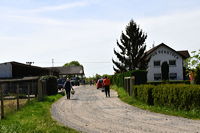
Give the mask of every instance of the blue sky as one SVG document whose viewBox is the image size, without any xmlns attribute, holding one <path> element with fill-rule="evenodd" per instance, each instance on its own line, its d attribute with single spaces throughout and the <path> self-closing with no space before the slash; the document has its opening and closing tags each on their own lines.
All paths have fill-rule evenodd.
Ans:
<svg viewBox="0 0 200 133">
<path fill-rule="evenodd" d="M 191 51 L 200 49 L 199 47 L 200 41 L 199 37 L 200 33 L 200 0 L 125 0 L 0 0 L 0 44 L 1 48 L 0 57 L 0 63 L 11 61 L 16 61 L 24 63 L 28 61 L 33 61 L 35 66 L 52 66 L 51 60 L 54 59 L 54 66 L 60 66 L 67 62 L 76 60 L 84 65 L 86 76 L 91 76 L 97 74 L 113 74 L 112 64 L 111 59 L 115 57 L 113 53 L 113 48 L 116 48 L 116 40 L 120 38 L 120 34 L 131 19 L 132 19 L 147 33 L 148 37 L 146 41 L 148 51 L 153 43 L 157 45 L 163 42 L 176 50 L 187 50 Z"/>
</svg>

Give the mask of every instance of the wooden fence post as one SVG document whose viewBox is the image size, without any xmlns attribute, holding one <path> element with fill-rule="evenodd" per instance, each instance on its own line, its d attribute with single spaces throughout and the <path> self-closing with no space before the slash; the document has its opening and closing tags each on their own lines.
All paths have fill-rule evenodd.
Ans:
<svg viewBox="0 0 200 133">
<path fill-rule="evenodd" d="M 39 101 L 42 101 L 43 99 L 43 86 L 42 81 L 38 80 L 38 95 L 37 96 Z"/>
<path fill-rule="evenodd" d="M 17 98 L 16 96 L 17 100 L 17 110 L 19 110 L 19 83 L 17 83 L 17 87 L 16 91 L 17 95 L 16 94 Z"/>
<path fill-rule="evenodd" d="M 135 77 L 133 75 L 130 79 L 130 95 L 133 95 L 133 86 L 135 83 Z"/>
<path fill-rule="evenodd" d="M 30 86 L 31 84 L 29 82 L 28 87 L 28 102 L 30 102 Z"/>
<path fill-rule="evenodd" d="M 3 89 L 1 83 L 0 85 L 0 90 L 1 104 L 1 119 L 5 118 L 4 117 L 4 102 L 3 99 L 4 101 L 3 94 Z"/>
</svg>

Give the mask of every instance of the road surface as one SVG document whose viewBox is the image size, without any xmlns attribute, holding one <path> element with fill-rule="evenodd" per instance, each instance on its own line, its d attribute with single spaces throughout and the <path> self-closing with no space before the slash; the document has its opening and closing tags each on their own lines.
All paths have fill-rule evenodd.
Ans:
<svg viewBox="0 0 200 133">
<path fill-rule="evenodd" d="M 66 126 L 73 128 L 82 132 L 93 133 L 200 133 L 200 120 L 191 120 L 179 117 L 169 116 L 161 114 L 149 112 L 129 105 L 121 101 L 120 100 L 116 92 L 111 90 L 111 98 L 106 98 L 104 93 L 94 87 L 96 86 L 80 86 L 75 88 L 76 94 L 70 98 L 72 100 L 67 100 L 65 96 L 52 105 L 51 111 L 53 119 L 57 120 L 60 123 Z"/>
</svg>

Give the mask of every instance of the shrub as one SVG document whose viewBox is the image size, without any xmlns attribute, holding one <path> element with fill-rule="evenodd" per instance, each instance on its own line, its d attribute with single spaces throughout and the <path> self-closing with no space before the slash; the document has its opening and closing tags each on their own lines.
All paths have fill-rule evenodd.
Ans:
<svg viewBox="0 0 200 133">
<path fill-rule="evenodd" d="M 112 84 L 114 84 L 120 87 L 124 87 L 124 77 L 136 76 L 135 77 L 135 84 L 139 85 L 140 84 L 145 84 L 147 81 L 147 71 L 143 70 L 135 70 L 127 72 L 126 72 L 113 75 L 111 79 Z"/>
<path fill-rule="evenodd" d="M 171 81 L 157 81 L 147 82 L 147 84 L 155 85 L 166 84 L 190 84 L 190 81 L 188 80 L 173 80 Z"/>
<path fill-rule="evenodd" d="M 196 72 L 195 77 L 195 82 L 196 84 L 200 84 L 200 67 L 198 67 L 197 66 L 196 70 L 195 74 Z"/>
<path fill-rule="evenodd" d="M 57 86 L 57 78 L 58 77 L 49 75 L 47 76 L 43 76 L 39 79 L 42 80 L 44 80 L 46 84 L 45 83 L 46 90 L 46 94 L 49 95 L 54 95 L 58 93 Z"/>
<path fill-rule="evenodd" d="M 133 87 L 133 92 L 132 96 L 137 99 L 149 105 L 153 105 L 153 102 L 152 91 L 155 86 L 151 85 L 138 85 Z"/>
<path fill-rule="evenodd" d="M 135 78 L 135 83 L 136 85 L 145 84 L 147 83 L 147 71 L 143 70 L 135 70 L 134 72 L 133 70 L 131 76 L 134 76 Z"/>
<path fill-rule="evenodd" d="M 161 85 L 156 85 L 158 86 L 152 85 L 145 85 L 133 86 L 133 92 L 132 96 L 137 99 L 149 105 L 154 105 L 172 107 L 170 108 L 179 109 L 189 110 L 196 109 L 200 109 L 200 87 L 199 85 L 195 85 L 177 84 L 163 84 Z"/>
<path fill-rule="evenodd" d="M 167 106 L 172 107 L 177 109 L 181 109 L 190 110 L 196 108 L 200 108 L 200 86 L 196 85 L 187 85 L 181 84 L 177 85 L 173 84 L 169 85 L 170 84 L 166 85 L 161 85 L 154 88 L 153 90 L 154 104 L 157 105 Z"/>
<path fill-rule="evenodd" d="M 111 79 L 113 80 L 111 80 L 112 84 L 114 84 L 120 87 L 124 87 L 124 77 L 130 77 L 131 75 L 131 70 L 130 72 L 126 72 L 113 75 Z"/>
<path fill-rule="evenodd" d="M 162 63 L 161 68 L 162 80 L 169 80 L 169 66 L 167 62 L 166 61 Z"/>
</svg>

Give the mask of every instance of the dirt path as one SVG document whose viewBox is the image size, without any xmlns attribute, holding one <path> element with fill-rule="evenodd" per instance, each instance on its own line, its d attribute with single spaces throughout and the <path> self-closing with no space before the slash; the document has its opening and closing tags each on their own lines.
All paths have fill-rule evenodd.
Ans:
<svg viewBox="0 0 200 133">
<path fill-rule="evenodd" d="M 61 98 L 60 100 L 53 104 L 51 112 L 54 119 L 67 126 L 78 130 L 83 132 L 94 133 L 145 133 L 151 132 L 152 133 L 200 133 L 200 120 L 191 120 L 183 118 L 164 115 L 150 112 L 142 110 L 124 103 L 120 101 L 117 97 L 117 93 L 111 90 L 111 98 L 106 98 L 104 93 L 97 89 L 93 86 L 83 86 L 75 88 L 76 93 L 71 100 L 67 100 L 66 97 Z"/>
</svg>

